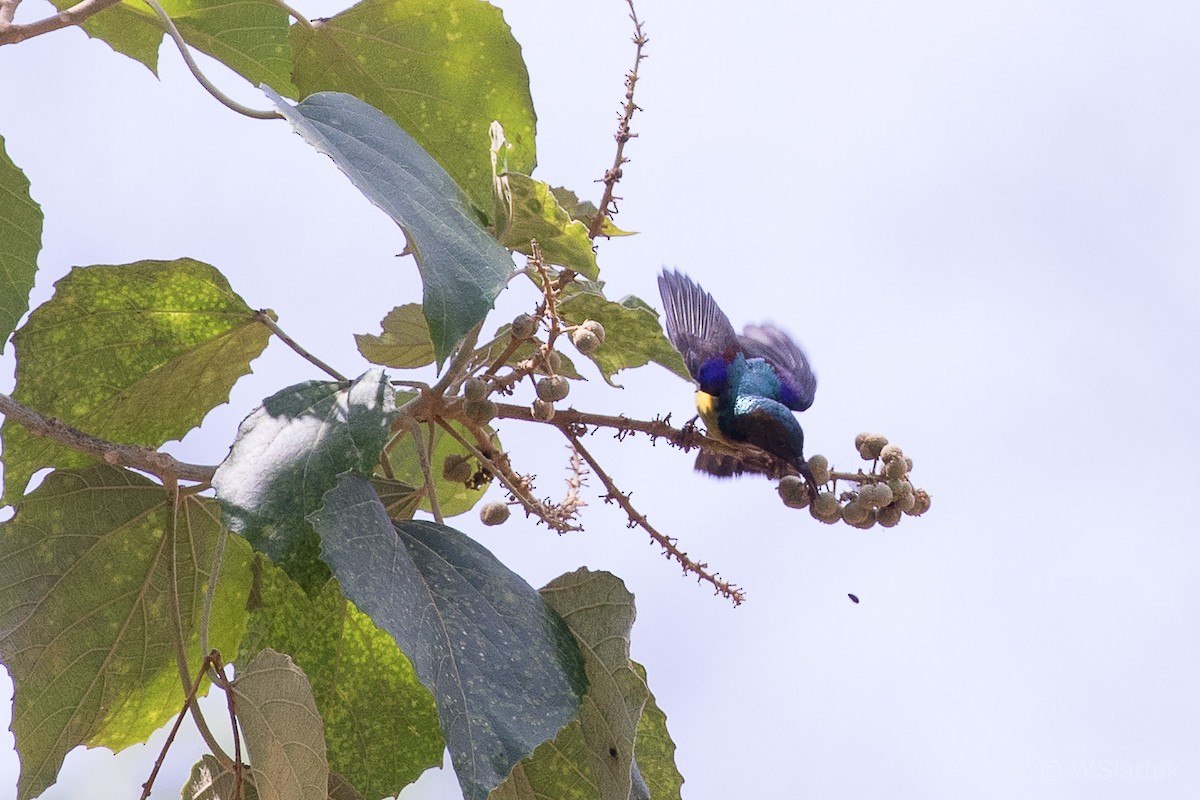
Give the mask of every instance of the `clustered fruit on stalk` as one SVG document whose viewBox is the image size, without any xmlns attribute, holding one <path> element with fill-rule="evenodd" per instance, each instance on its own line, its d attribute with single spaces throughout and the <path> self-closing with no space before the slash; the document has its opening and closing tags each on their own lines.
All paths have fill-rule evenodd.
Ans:
<svg viewBox="0 0 1200 800">
<path fill-rule="evenodd" d="M 914 488 L 909 476 L 913 468 L 913 460 L 905 456 L 901 448 L 880 434 L 860 433 L 855 440 L 856 448 L 863 459 L 872 463 L 870 472 L 843 473 L 832 471 L 826 456 L 815 454 L 806 460 L 817 484 L 831 487 L 811 499 L 806 481 L 797 476 L 785 476 L 777 488 L 784 503 L 793 508 L 808 507 L 813 518 L 832 525 L 840 520 L 856 528 L 868 529 L 877 524 L 890 528 L 898 524 L 904 514 L 917 517 L 930 509 L 931 497 L 925 490 Z M 836 487 L 839 480 L 857 486 L 839 494 Z"/>
</svg>

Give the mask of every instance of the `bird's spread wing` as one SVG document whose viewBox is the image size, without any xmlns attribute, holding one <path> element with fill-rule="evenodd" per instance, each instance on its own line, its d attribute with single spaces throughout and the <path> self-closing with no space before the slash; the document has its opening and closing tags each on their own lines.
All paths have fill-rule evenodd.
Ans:
<svg viewBox="0 0 1200 800">
<path fill-rule="evenodd" d="M 761 358 L 773 365 L 782 385 L 780 401 L 789 408 L 796 411 L 804 411 L 810 407 L 814 399 L 817 381 L 804 352 L 788 335 L 773 325 L 766 323 L 762 325 L 748 325 L 739 338 L 739 346 L 747 358 Z"/>
<path fill-rule="evenodd" d="M 700 373 L 708 361 L 731 359 L 742 346 L 729 320 L 710 295 L 682 273 L 664 271 L 658 278 L 660 293 L 664 304 L 665 322 L 668 337 L 683 357 L 690 374 L 699 382 L 704 390 L 712 392 L 713 388 Z"/>
</svg>

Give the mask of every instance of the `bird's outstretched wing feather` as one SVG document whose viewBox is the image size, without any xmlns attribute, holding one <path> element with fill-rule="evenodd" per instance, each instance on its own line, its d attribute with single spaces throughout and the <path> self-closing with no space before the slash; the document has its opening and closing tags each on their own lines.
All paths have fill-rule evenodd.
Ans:
<svg viewBox="0 0 1200 800">
<path fill-rule="evenodd" d="M 668 337 L 683 357 L 690 374 L 701 384 L 701 388 L 710 392 L 717 387 L 705 386 L 706 381 L 700 372 L 706 363 L 718 359 L 731 359 L 742 347 L 731 323 L 710 295 L 682 273 L 665 271 L 657 278 L 664 305 L 665 324 Z"/>
<path fill-rule="evenodd" d="M 788 335 L 769 322 L 762 325 L 747 325 L 738 340 L 740 348 L 747 358 L 762 358 L 773 366 L 783 386 L 780 399 L 787 407 L 795 411 L 806 411 L 812 404 L 815 394 L 817 381 L 805 353 Z"/>
</svg>

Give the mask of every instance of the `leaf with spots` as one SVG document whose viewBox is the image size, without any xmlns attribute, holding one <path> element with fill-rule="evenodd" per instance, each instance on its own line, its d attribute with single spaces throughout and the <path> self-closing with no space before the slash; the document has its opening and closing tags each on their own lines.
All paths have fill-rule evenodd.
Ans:
<svg viewBox="0 0 1200 800">
<path fill-rule="evenodd" d="M 177 583 L 180 623 L 189 664 L 201 662 L 199 633 L 209 582 L 217 580 L 209 621 L 208 647 L 236 653 L 246 620 L 246 600 L 250 585 L 249 548 L 237 537 L 226 537 L 219 577 L 214 576 L 214 557 L 222 537 L 219 510 L 211 500 L 193 495 L 181 499 L 176 509 L 164 488 L 133 472 L 98 464 L 78 472 L 55 472 L 18 504 L 15 517 L 0 526 L 0 657 L 15 682 L 12 729 L 22 766 L 17 797 L 33 798 L 54 782 L 67 752 L 81 744 L 107 747 L 115 751 L 143 741 L 179 711 L 181 694 L 174 639 L 172 575 Z"/>
<path fill-rule="evenodd" d="M 404 231 L 420 270 L 424 289 L 423 310 L 439 367 L 461 339 L 485 317 L 513 271 L 512 255 L 484 229 L 470 202 L 453 178 L 404 130 L 378 110 L 351 95 L 329 92 L 312 95 L 294 107 L 267 89 L 280 112 L 315 149 L 330 156 L 361 193 L 391 217 Z"/>
<path fill-rule="evenodd" d="M 454 529 L 427 521 L 392 522 L 368 480 L 345 474 L 311 518 L 321 537 L 323 554 L 348 597 L 396 640 L 433 696 L 465 800 L 482 800 L 505 778 L 513 766 L 577 716 L 586 681 L 580 650 L 562 621 L 537 592 L 480 545 Z"/>
<path fill-rule="evenodd" d="M 2 352 L 9 336 L 28 308 L 29 294 L 33 287 L 41 241 L 44 215 L 40 207 L 30 196 L 30 184 L 24 174 L 9 158 L 6 152 L 4 139 L 0 136 L 0 352 Z"/>
<path fill-rule="evenodd" d="M 666 715 L 657 705 L 653 692 L 648 695 L 638 727 L 635 754 L 637 770 L 648 791 L 648 795 L 655 800 L 680 800 L 683 777 L 677 769 L 674 758 L 676 747 L 666 727 Z M 630 662 L 643 682 L 648 682 L 645 667 L 636 662 Z"/>
<path fill-rule="evenodd" d="M 427 768 L 441 765 L 444 746 L 434 701 L 393 639 L 343 596 L 335 579 L 310 596 L 281 570 L 260 557 L 254 561 L 254 586 L 250 599 L 250 616 L 238 664 L 267 648 L 290 655 L 308 677 L 324 726 L 330 767 L 342 775 L 364 797 L 390 797 L 415 780 Z"/>
<path fill-rule="evenodd" d="M 535 116 L 529 88 L 529 77 L 520 49 L 499 8 L 481 0 L 367 0 L 318 23 L 311 29 L 293 25 L 291 39 L 295 57 L 295 80 L 303 96 L 326 91 L 344 92 L 364 100 L 391 118 L 440 164 L 479 210 L 492 211 L 492 181 L 489 163 L 489 125 L 498 120 L 507 132 L 512 146 L 509 158 L 511 169 L 529 174 L 535 166 Z"/>
<path fill-rule="evenodd" d="M 322 719 L 317 710 L 308 678 L 289 656 L 267 649 L 239 669 L 231 690 L 239 724 L 244 733 L 251 764 L 256 792 L 261 800 L 328 800 L 329 772 Z"/>
<path fill-rule="evenodd" d="M 505 186 L 504 197 L 508 207 L 500 242 L 526 255 L 532 255 L 532 239 L 537 241 L 544 260 L 548 263 L 564 266 L 592 280 L 596 280 L 599 271 L 588 230 L 582 222 L 572 219 L 559 203 L 548 184 L 516 172 L 507 172 L 499 178 Z"/>
<path fill-rule="evenodd" d="M 57 283 L 54 298 L 35 309 L 14 337 L 17 357 L 15 400 L 91 434 L 113 441 L 156 447 L 197 427 L 212 408 L 228 400 L 230 389 L 267 345 L 269 331 L 214 267 L 188 258 L 169 262 L 146 261 L 120 266 L 77 267 Z M 6 500 L 21 496 L 33 472 L 42 467 L 76 468 L 91 463 L 91 458 L 45 437 L 36 437 L 6 418 L 3 429 Z"/>
</svg>

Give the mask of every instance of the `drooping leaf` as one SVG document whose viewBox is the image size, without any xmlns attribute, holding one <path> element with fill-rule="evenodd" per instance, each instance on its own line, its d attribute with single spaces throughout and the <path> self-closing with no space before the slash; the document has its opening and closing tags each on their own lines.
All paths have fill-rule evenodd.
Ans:
<svg viewBox="0 0 1200 800">
<path fill-rule="evenodd" d="M 238 719 L 245 736 L 257 793 L 261 800 L 327 800 L 329 773 L 322 720 L 317 710 L 309 682 L 303 671 L 286 655 L 268 649 L 262 651 L 250 662 L 239 669 L 232 688 Z"/>
<path fill-rule="evenodd" d="M 233 529 L 288 572 L 291 577 L 311 592 L 321 588 L 330 575 L 327 567 L 320 561 L 317 537 L 305 515 L 319 507 L 323 494 L 336 483 L 338 474 L 350 470 L 369 475 L 378 463 L 395 409 L 394 393 L 381 370 L 370 370 L 345 389 L 337 383 L 310 381 L 279 391 L 243 421 L 229 455 L 216 471 L 212 484 Z"/>
<path fill-rule="evenodd" d="M 161 0 L 161 4 L 189 45 L 221 61 L 255 85 L 264 83 L 289 96 L 296 95 L 291 80 L 291 51 L 288 39 L 289 15 L 280 5 L 269 0 Z M 103 40 L 116 50 L 144 64 L 157 74 L 157 57 L 165 30 L 156 14 L 143 1 L 126 0 L 85 20 L 81 25 L 88 35 Z M 52 0 L 61 11 L 75 4 L 71 0 Z"/>
<path fill-rule="evenodd" d="M 94 435 L 117 442 L 155 446 L 180 437 L 199 424 L 213 407 L 227 401 L 230 389 L 268 343 L 269 331 L 215 268 L 188 258 L 169 262 L 145 261 L 127 265 L 76 268 L 57 283 L 54 297 L 35 310 L 13 337 L 18 359 L 15 400 Z M 35 437 L 7 419 L 3 426 L 6 500 L 20 496 L 34 471 L 42 467 L 79 468 L 91 462 L 91 458 L 45 437 Z"/>
<path fill-rule="evenodd" d="M 356 334 L 355 338 L 360 353 L 372 363 L 399 369 L 417 368 L 433 363 L 435 356 L 429 329 L 420 304 L 406 304 L 392 309 L 382 321 L 382 335 Z"/>
<path fill-rule="evenodd" d="M 583 201 L 572 191 L 564 187 L 552 187 L 551 190 L 561 206 L 565 209 L 572 219 L 578 220 L 590 229 L 593 220 L 598 211 L 597 206 L 590 201 Z M 599 235 L 607 238 L 611 237 L 635 235 L 636 232 L 625 231 L 619 228 L 609 219 L 605 219 L 602 224 Z"/>
<path fill-rule="evenodd" d="M 321 537 L 324 554 L 346 595 L 393 637 L 412 662 L 420 679 L 433 692 L 446 741 L 466 800 L 481 800 L 505 778 L 512 766 L 576 717 L 586 683 L 580 651 L 563 623 L 534 590 L 477 543 L 452 528 L 425 521 L 391 522 L 368 480 L 346 474 L 326 496 L 324 506 L 311 517 Z"/>
<path fill-rule="evenodd" d="M 576 280 L 564 288 L 558 307 L 562 316 L 575 325 L 592 318 L 604 325 L 606 332 L 605 342 L 590 356 L 608 383 L 616 386 L 611 377 L 621 369 L 639 367 L 652 361 L 690 381 L 690 376 L 682 359 L 665 335 L 654 310 L 639 298 L 628 296 L 616 303 L 605 298 L 600 284 Z"/>
<path fill-rule="evenodd" d="M 328 92 L 312 95 L 294 107 L 268 90 L 279 111 L 310 144 L 330 157 L 364 195 L 400 225 L 408 239 L 421 272 L 424 290 L 423 308 L 439 366 L 471 328 L 483 320 L 514 268 L 510 254 L 483 228 L 468 199 L 449 174 L 407 133 L 380 111 L 350 95 Z"/>
<path fill-rule="evenodd" d="M 428 768 L 441 765 L 444 745 L 432 696 L 417 678 L 410 662 L 399 650 L 394 640 L 343 596 L 335 579 L 310 596 L 280 570 L 259 557 L 254 563 L 254 589 L 250 598 L 250 616 L 240 658 L 248 660 L 265 648 L 289 654 L 308 677 L 324 725 L 330 765 L 366 797 L 393 797 Z"/>
<path fill-rule="evenodd" d="M 443 465 L 447 457 L 470 455 L 460 443 L 440 426 L 421 426 L 421 443 L 428 449 L 432 435 L 432 451 L 430 455 L 430 465 L 441 511 L 445 518 L 462 514 L 474 507 L 486 490 L 486 483 L 475 489 L 461 482 L 447 480 L 443 475 Z M 388 458 L 394 478 L 404 483 L 415 486 L 424 486 L 425 481 L 414 438 L 410 435 L 398 440 L 389 453 Z M 447 424 L 462 438 L 469 442 L 473 439 L 469 431 L 458 422 L 451 421 Z M 427 511 L 432 510 L 429 498 L 422 494 L 417 507 Z M 490 434 L 495 445 L 499 449 L 498 437 L 490 427 L 484 426 L 484 430 Z M 401 515 L 391 514 L 393 518 Z M 401 393 L 400 398 L 407 396 Z M 479 466 L 472 460 L 473 465 Z"/>
<path fill-rule="evenodd" d="M 55 472 L 19 504 L 16 517 L 0 526 L 0 656 L 15 684 L 12 727 L 22 765 L 17 796 L 31 799 L 54 782 L 66 753 L 81 743 L 118 750 L 143 740 L 178 713 L 182 698 L 175 654 L 171 575 L 175 573 L 185 651 L 194 670 L 201 661 L 199 630 L 220 532 L 219 511 L 211 500 L 192 496 L 181 499 L 176 514 L 164 488 L 135 473 L 102 464 L 76 472 Z M 245 625 L 245 605 L 250 583 L 248 546 L 231 536 L 226 540 L 209 623 L 208 647 L 235 653 Z"/>
<path fill-rule="evenodd" d="M 592 280 L 596 280 L 599 271 L 586 226 L 582 222 L 573 220 L 557 201 L 548 184 L 516 172 L 509 172 L 500 178 L 507 183 L 506 197 L 511 203 L 501 241 L 506 246 L 528 255 L 532 254 L 531 240 L 537 240 L 545 262 L 566 267 Z"/>
<path fill-rule="evenodd" d="M 633 787 L 633 764 L 635 737 L 648 693 L 644 680 L 634 671 L 629 656 L 629 636 L 635 614 L 632 596 L 619 579 L 609 573 L 581 569 L 557 578 L 539 591 L 548 604 L 559 613 L 582 649 L 589 688 L 581 707 L 579 719 L 566 726 L 555 739 L 540 746 L 533 755 L 518 764 L 503 785 L 492 794 L 491 800 L 535 800 L 547 797 L 587 800 L 629 800 Z"/>
<path fill-rule="evenodd" d="M 29 294 L 33 287 L 43 227 L 43 213 L 39 205 L 30 196 L 28 179 L 7 155 L 4 138 L 0 135 L 0 353 L 22 316 L 28 310 Z"/>
<path fill-rule="evenodd" d="M 182 800 L 234 800 L 238 797 L 237 790 L 237 779 L 231 765 L 225 766 L 213 755 L 206 753 L 192 768 L 181 793 Z M 247 770 L 243 780 L 241 797 L 245 800 L 260 800 Z"/>
<path fill-rule="evenodd" d="M 666 716 L 657 705 L 653 693 L 649 693 L 638 727 L 635 753 L 637 770 L 649 791 L 649 796 L 655 800 L 680 800 L 680 792 L 684 779 L 676 767 L 674 757 L 676 747 L 666 728 Z M 647 682 L 646 670 L 642 664 L 632 662 L 633 667 L 643 682 Z"/>
<path fill-rule="evenodd" d="M 499 120 L 512 140 L 511 169 L 531 173 L 535 164 L 535 116 L 529 89 L 529 78 L 519 47 L 499 9 L 481 0 L 366 0 L 308 29 L 294 25 L 291 38 L 296 60 L 295 80 L 303 95 L 332 90 L 351 94 L 379 109 L 410 134 L 466 192 L 477 209 L 491 212 L 488 125 Z"/>
</svg>

